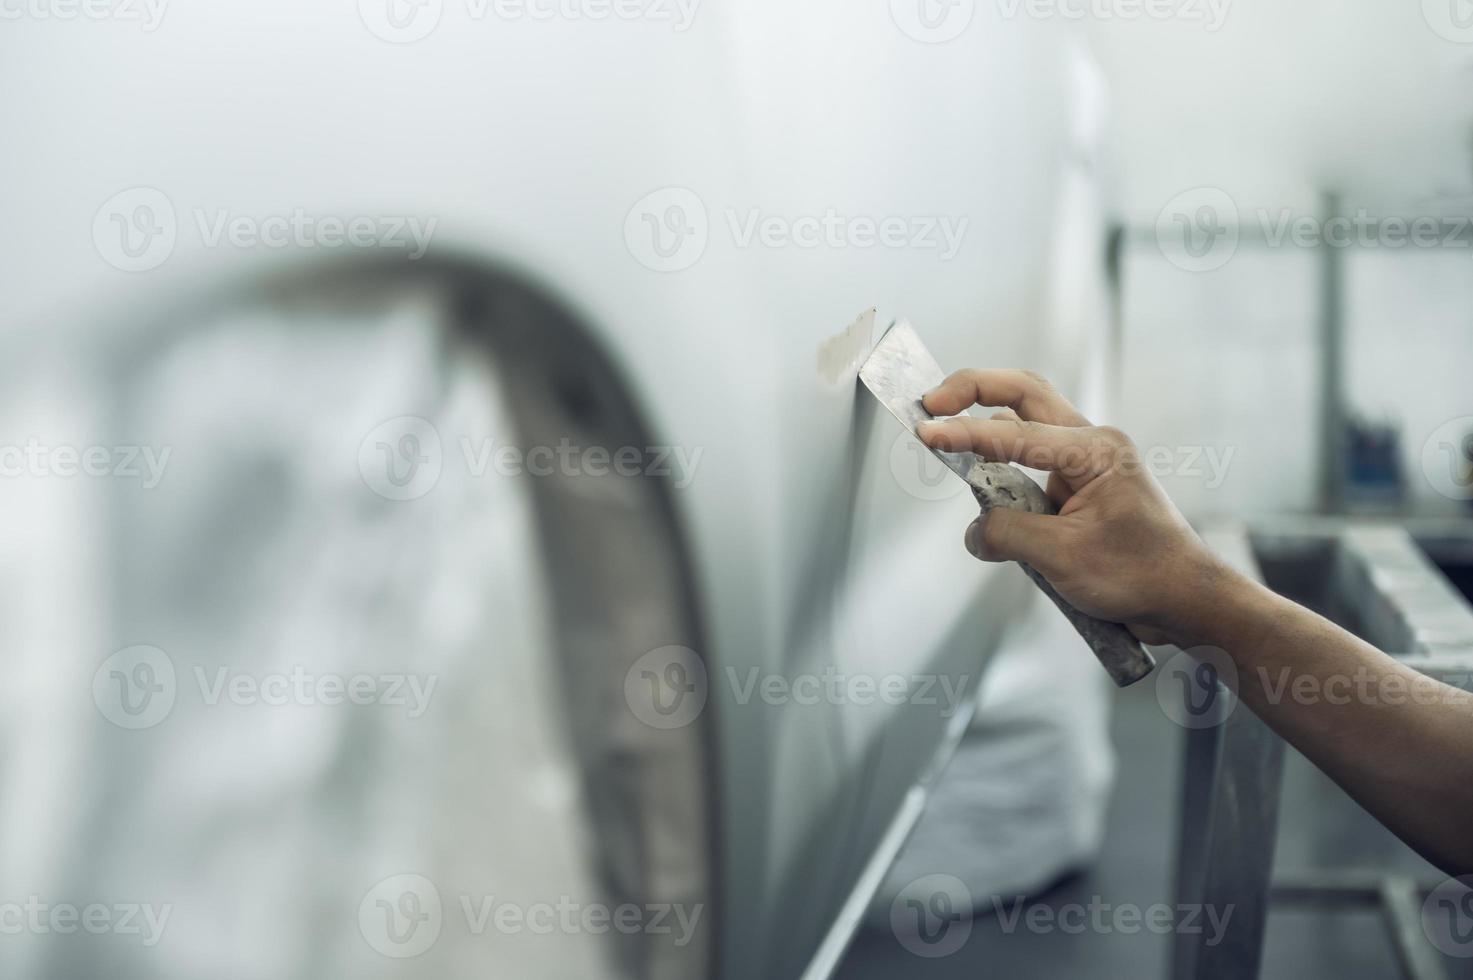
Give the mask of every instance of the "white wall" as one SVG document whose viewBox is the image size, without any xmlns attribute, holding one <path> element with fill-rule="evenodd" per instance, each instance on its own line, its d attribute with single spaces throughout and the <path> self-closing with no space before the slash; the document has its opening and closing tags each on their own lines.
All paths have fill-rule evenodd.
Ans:
<svg viewBox="0 0 1473 980">
<path fill-rule="evenodd" d="M 1147 452 L 1162 455 L 1153 469 L 1177 504 L 1192 517 L 1310 511 L 1315 504 L 1317 363 L 1314 347 L 1317 319 L 1317 263 L 1313 252 L 1244 249 L 1218 271 L 1194 273 L 1173 266 L 1151 242 L 1135 242 L 1126 254 L 1124 272 L 1124 333 L 1121 424 Z"/>
</svg>

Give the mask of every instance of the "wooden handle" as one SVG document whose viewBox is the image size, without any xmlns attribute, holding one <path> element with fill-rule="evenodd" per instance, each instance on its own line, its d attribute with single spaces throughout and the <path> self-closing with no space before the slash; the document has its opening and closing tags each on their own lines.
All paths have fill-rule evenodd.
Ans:
<svg viewBox="0 0 1473 980">
<path fill-rule="evenodd" d="M 1080 612 L 1058 593 L 1043 575 L 1028 565 L 1020 563 L 1026 574 L 1055 604 L 1089 646 L 1116 684 L 1123 688 L 1148 675 L 1155 667 L 1155 660 L 1123 625 L 1104 621 Z M 998 506 L 1035 513 L 1052 515 L 1057 512 L 1040 486 L 1020 470 L 1009 464 L 978 461 L 966 477 L 984 514 Z"/>
</svg>

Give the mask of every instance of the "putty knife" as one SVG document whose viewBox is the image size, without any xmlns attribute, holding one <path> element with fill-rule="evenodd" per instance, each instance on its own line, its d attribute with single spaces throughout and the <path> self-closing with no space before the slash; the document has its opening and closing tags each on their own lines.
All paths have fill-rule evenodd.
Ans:
<svg viewBox="0 0 1473 980">
<path fill-rule="evenodd" d="M 891 326 L 860 369 L 860 378 L 875 397 L 915 435 L 917 424 L 933 418 L 921 404 L 922 396 L 945 380 L 943 372 L 909 323 L 901 322 Z M 1019 563 L 1031 580 L 1049 597 L 1081 635 L 1118 686 L 1125 687 L 1148 675 L 1156 664 L 1153 658 L 1123 625 L 1102 621 L 1078 611 L 1053 588 L 1046 578 L 1028 565 Z M 1006 507 L 1050 515 L 1057 513 L 1041 486 L 1012 464 L 983 461 L 971 453 L 950 453 L 931 450 L 946 466 L 968 483 L 984 514 L 995 507 Z"/>
</svg>

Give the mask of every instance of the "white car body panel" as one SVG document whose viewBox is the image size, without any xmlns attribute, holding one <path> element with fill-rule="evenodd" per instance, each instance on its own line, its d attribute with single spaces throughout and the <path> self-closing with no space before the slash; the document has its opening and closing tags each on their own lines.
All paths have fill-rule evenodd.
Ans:
<svg viewBox="0 0 1473 980">
<path fill-rule="evenodd" d="M 435 32 L 414 44 L 391 44 L 371 33 L 352 3 L 176 0 L 153 32 L 128 23 L 24 17 L 5 24 L 3 130 L 12 136 L 0 166 L 5 202 L 3 321 L 20 350 L 35 350 L 52 331 L 86 339 L 243 280 L 342 260 L 344 251 L 298 244 L 279 249 L 209 242 L 220 215 L 415 215 L 436 220 L 427 256 L 524 272 L 570 308 L 618 369 L 658 443 L 701 454 L 688 485 L 671 491 L 677 526 L 691 558 L 708 664 L 788 677 L 831 667 L 845 674 L 976 674 L 1019 586 L 1011 568 L 979 568 L 959 544 L 974 507 L 963 488 L 941 500 L 916 493 L 897 425 L 857 391 L 854 373 L 872 338 L 840 333 L 866 307 L 913 320 L 943 365 L 1043 366 L 1068 385 L 1097 364 L 1097 292 L 1098 202 L 1088 152 L 1092 90 L 1063 24 L 1008 19 L 986 4 L 954 41 L 928 45 L 905 35 L 885 3 L 702 3 L 686 31 L 662 22 L 479 19 L 448 1 Z M 794 976 L 810 964 L 949 724 L 935 709 L 849 704 L 717 712 L 716 976 Z M 759 217 L 947 217 L 965 230 L 952 258 L 935 248 L 744 246 L 739 240 L 755 209 Z M 30 802 L 6 806 L 0 863 L 46 880 L 48 859 L 97 818 L 47 821 L 90 804 L 34 773 L 10 782 Z M 92 230 L 104 203 L 137 186 L 163 191 L 176 214 L 177 242 L 159 267 L 130 274 L 112 266 Z M 645 195 L 670 187 L 693 191 L 707 213 L 708 241 L 698 261 L 676 271 L 652 271 L 625 225 Z M 204 930 L 172 961 L 127 961 L 148 975 L 305 976 L 315 967 L 284 955 L 247 960 L 270 934 L 206 943 Z M 56 725 L 97 721 L 37 708 L 76 702 L 69 687 L 46 687 L 6 725 L 12 774 L 22 745 Z M 100 625 L 47 643 L 79 678 L 129 640 Z M 50 610 L 69 579 L 108 589 L 84 560 L 53 555 L 33 601 Z M 73 504 L 56 495 L 23 511 L 33 530 L 16 555 L 56 549 L 32 518 L 43 513 L 75 527 Z M 47 377 L 10 396 L 9 417 L 22 418 L 46 397 Z M 90 758 L 81 748 L 50 761 L 85 780 Z M 517 975 L 554 975 L 528 946 Z M 508 704 L 507 726 L 538 718 L 535 706 Z M 36 425 L 61 433 L 63 398 Z M 107 412 L 85 405 L 76 438 Z M 575 891 L 586 870 L 552 876 Z M 293 887 L 287 864 L 273 882 Z"/>
</svg>

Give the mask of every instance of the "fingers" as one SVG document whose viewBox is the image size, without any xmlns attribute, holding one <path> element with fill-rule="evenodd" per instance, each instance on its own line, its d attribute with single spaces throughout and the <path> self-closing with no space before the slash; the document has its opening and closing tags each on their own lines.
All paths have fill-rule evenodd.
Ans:
<svg viewBox="0 0 1473 980">
<path fill-rule="evenodd" d="M 1057 473 L 1072 485 L 1087 482 L 1110 468 L 1127 445 L 1110 430 L 1087 427 L 1069 427 L 1003 419 L 982 420 L 962 417 L 924 422 L 917 427 L 917 434 L 929 447 L 945 452 L 972 452 L 987 460 L 1013 462 L 1032 468 Z"/>
<path fill-rule="evenodd" d="M 1061 511 L 1073 495 L 1073 490 L 1066 479 L 1058 473 L 1050 473 L 1044 491 L 1056 510 Z"/>
<path fill-rule="evenodd" d="M 1018 561 L 1027 563 L 1045 574 L 1058 566 L 1068 552 L 1066 524 L 1061 518 L 997 507 L 969 525 L 966 534 L 966 548 L 978 559 L 991 562 Z"/>
<path fill-rule="evenodd" d="M 1042 376 L 1029 371 L 964 369 L 953 373 L 922 399 L 923 406 L 933 415 L 948 416 L 959 414 L 974 404 L 1009 408 L 1023 419 L 1061 426 L 1087 426 L 1089 421 Z"/>
<path fill-rule="evenodd" d="M 1067 482 L 1057 473 L 1051 473 L 1048 478 L 1045 492 L 1057 511 L 1061 510 L 1074 492 Z M 989 416 L 994 420 L 1019 422 L 1023 421 L 1018 414 L 1010 409 L 1003 409 Z"/>
</svg>

